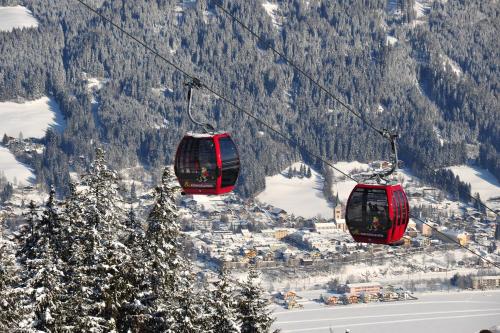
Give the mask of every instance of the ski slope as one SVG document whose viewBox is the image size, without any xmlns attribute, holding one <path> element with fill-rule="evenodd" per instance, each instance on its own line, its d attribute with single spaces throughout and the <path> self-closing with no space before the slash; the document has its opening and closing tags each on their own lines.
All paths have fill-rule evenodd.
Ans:
<svg viewBox="0 0 500 333">
<path fill-rule="evenodd" d="M 22 6 L 14 6 L 12 7 L 0 7 L 0 31 L 5 31 L 9 32 L 16 28 L 34 28 L 38 27 L 38 22 L 33 16 L 31 11 L 26 8 Z"/>
<path fill-rule="evenodd" d="M 327 306 L 313 301 L 303 302 L 304 308 L 293 310 L 286 310 L 276 306 L 274 315 L 278 318 L 273 327 L 281 329 L 283 333 L 301 332 L 324 333 L 338 332 L 343 333 L 348 329 L 353 333 L 370 333 L 374 332 L 395 333 L 403 332 L 408 333 L 475 333 L 482 329 L 493 328 L 500 324 L 500 291 L 486 291 L 440 292 L 433 293 L 417 294 L 418 300 L 414 301 L 383 302 L 379 303 L 358 304 L 343 306 Z"/>
<path fill-rule="evenodd" d="M 323 177 L 313 170 L 311 178 L 302 178 L 294 177 L 290 179 L 286 177 L 288 167 L 279 174 L 265 178 L 266 184 L 266 189 L 255 198 L 261 202 L 266 203 L 285 210 L 287 213 L 306 218 L 312 218 L 319 215 L 325 218 L 333 218 L 333 209 L 324 197 L 322 193 L 323 183 Z M 299 170 L 301 163 L 294 163 L 291 167 Z"/>
<path fill-rule="evenodd" d="M 450 170 L 456 175 L 458 175 L 461 181 L 471 184 L 471 194 L 479 193 L 480 197 L 485 203 L 489 205 L 491 203 L 487 200 L 497 197 L 500 197 L 500 184 L 498 180 L 487 170 L 480 168 L 472 166 L 461 165 L 459 166 L 454 166 L 447 168 Z M 497 202 L 495 206 L 500 207 L 500 203 Z"/>
</svg>

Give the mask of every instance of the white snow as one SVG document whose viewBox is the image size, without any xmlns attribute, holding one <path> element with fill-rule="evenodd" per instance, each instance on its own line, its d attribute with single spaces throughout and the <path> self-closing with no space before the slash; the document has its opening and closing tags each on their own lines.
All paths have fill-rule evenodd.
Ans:
<svg viewBox="0 0 500 333">
<path fill-rule="evenodd" d="M 109 79 L 105 78 L 91 77 L 89 77 L 88 73 L 84 72 L 82 72 L 83 77 L 87 84 L 87 90 L 90 92 L 94 92 L 100 90 L 104 85 L 105 84 L 109 82 Z"/>
<path fill-rule="evenodd" d="M 356 183 L 352 180 L 346 177 L 336 170 L 332 170 L 333 172 L 334 178 L 332 186 L 332 191 L 334 195 L 338 194 L 340 201 L 346 203 L 349 196 Z M 334 164 L 335 167 L 345 173 L 350 174 L 355 170 L 355 173 L 368 170 L 369 168 L 368 164 L 363 163 L 356 161 L 348 162 L 342 161 Z"/>
<path fill-rule="evenodd" d="M 12 153 L 8 149 L 4 147 L 0 147 L 0 175 L 5 176 L 8 181 L 15 185 L 26 185 L 34 181 L 35 177 L 31 169 L 25 165 L 17 161 Z"/>
<path fill-rule="evenodd" d="M 418 19 L 422 18 L 427 14 L 430 9 L 430 5 L 428 1 L 424 0 L 419 0 L 415 1 L 414 9 L 416 13 L 416 18 Z"/>
<path fill-rule="evenodd" d="M 89 91 L 93 91 L 100 90 L 108 81 L 108 79 L 98 78 L 88 78 L 87 81 L 87 87 Z"/>
<path fill-rule="evenodd" d="M 33 16 L 32 12 L 25 7 L 17 5 L 19 6 L 7 7 L 0 7 L 0 31 L 11 31 L 16 28 L 34 28 L 38 27 L 38 22 Z"/>
<path fill-rule="evenodd" d="M 17 138 L 21 132 L 24 138 L 41 138 L 45 135 L 47 128 L 61 129 L 64 125 L 64 121 L 58 105 L 54 100 L 48 97 L 43 97 L 39 99 L 22 103 L 4 102 L 0 102 L 0 137 L 4 134 Z M 7 179 L 12 183 L 27 184 L 34 180 L 34 175 L 31 169 L 16 160 L 13 154 L 6 148 L 0 146 L 0 171 L 4 173 Z"/>
<path fill-rule="evenodd" d="M 155 94 L 160 95 L 165 95 L 173 93 L 173 89 L 170 88 L 165 86 L 161 86 L 157 88 L 152 88 L 152 90 Z"/>
<path fill-rule="evenodd" d="M 442 60 L 443 70 L 446 71 L 448 65 L 450 66 L 453 73 L 458 77 L 459 77 L 462 75 L 462 71 L 459 65 L 454 61 L 447 56 L 445 55 L 440 55 L 440 57 Z"/>
<path fill-rule="evenodd" d="M 48 128 L 62 129 L 64 125 L 64 120 L 57 103 L 51 98 L 45 96 L 39 99 L 22 103 L 8 102 L 0 102 L 0 137 L 5 133 L 10 136 L 17 138 L 21 132 L 24 138 L 32 137 L 33 138 L 42 138 L 45 134 Z"/>
<path fill-rule="evenodd" d="M 260 202 L 267 203 L 284 210 L 288 213 L 307 218 L 312 218 L 320 215 L 325 218 L 331 218 L 333 215 L 333 209 L 324 197 L 322 193 L 323 181 L 323 177 L 313 170 L 311 178 L 302 178 L 294 177 L 290 179 L 286 177 L 288 167 L 279 174 L 270 177 L 266 177 L 266 189 L 256 197 Z M 290 166 L 299 170 L 302 163 L 298 162 Z"/>
<path fill-rule="evenodd" d="M 441 146 L 443 146 L 446 141 L 447 140 L 444 140 L 439 129 L 435 126 L 434 125 L 433 129 L 436 134 L 437 138 L 440 143 Z"/>
<path fill-rule="evenodd" d="M 458 175 L 461 181 L 471 184 L 471 194 L 479 193 L 481 200 L 487 204 L 489 204 L 486 201 L 491 198 L 500 197 L 500 184 L 496 178 L 487 170 L 477 167 L 471 166 L 462 165 L 458 166 L 454 166 L 447 168 L 450 170 L 456 175 Z"/>
<path fill-rule="evenodd" d="M 268 1 L 266 1 L 262 3 L 262 5 L 266 12 L 271 18 L 274 27 L 278 29 L 280 29 L 282 25 L 282 19 L 283 18 L 278 15 L 278 11 L 279 7 L 278 4 L 275 4 Z"/>
<path fill-rule="evenodd" d="M 380 105 L 378 105 L 377 110 L 379 113 L 380 113 L 384 112 L 384 108 Z"/>
<path fill-rule="evenodd" d="M 388 35 L 386 37 L 386 45 L 391 45 L 391 46 L 395 45 L 398 41 L 398 39 L 392 36 Z"/>
<path fill-rule="evenodd" d="M 320 294 L 308 297 L 309 302 L 301 301 L 305 308 L 285 311 L 281 308 L 275 307 L 277 320 L 273 327 L 281 328 L 284 333 L 293 332 L 346 332 L 347 328 L 354 332 L 360 333 L 375 332 L 400 332 L 413 333 L 426 331 L 430 332 L 457 333 L 474 332 L 498 325 L 500 313 L 500 292 L 493 290 L 487 291 L 440 292 L 416 294 L 418 300 L 406 301 L 373 303 L 342 306 L 328 306 L 312 301 Z"/>
</svg>

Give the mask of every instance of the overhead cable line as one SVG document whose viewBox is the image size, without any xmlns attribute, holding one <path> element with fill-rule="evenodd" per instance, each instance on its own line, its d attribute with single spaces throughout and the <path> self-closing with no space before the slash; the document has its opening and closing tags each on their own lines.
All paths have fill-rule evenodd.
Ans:
<svg viewBox="0 0 500 333">
<path fill-rule="evenodd" d="M 497 263 L 490 260 L 481 255 L 462 244 L 457 240 L 456 240 L 448 235 L 439 230 L 431 224 L 417 217 L 412 214 L 409 215 L 414 219 L 417 220 L 426 225 L 440 234 L 450 241 L 458 245 L 464 249 L 477 256 L 484 260 L 486 262 L 494 266 L 495 267 L 500 269 L 500 264 L 497 264 Z"/>
<path fill-rule="evenodd" d="M 498 216 L 498 213 L 494 210 L 482 202 L 482 200 L 476 198 L 470 194 L 469 193 L 465 193 L 465 195 L 477 203 L 481 206 L 488 210 L 494 214 Z M 429 167 L 424 165 L 423 167 L 431 172 L 435 173 L 436 175 L 437 171 Z M 440 170 L 446 167 L 438 167 L 435 169 Z M 461 180 L 461 182 L 465 182 Z"/>
<path fill-rule="evenodd" d="M 320 155 L 314 152 L 304 144 L 300 142 L 291 136 L 284 133 L 276 129 L 270 124 L 264 121 L 259 117 L 237 105 L 237 104 L 221 93 L 215 90 L 215 88 L 202 83 L 198 78 L 186 71 L 162 55 L 143 41 L 137 38 L 94 8 L 92 7 L 82 0 L 75 0 L 84 6 L 105 21 L 109 23 L 114 27 L 121 31 L 125 35 L 133 40 L 142 46 L 147 50 L 179 71 L 190 80 L 199 82 L 204 88 L 230 105 L 235 109 L 243 113 L 256 121 L 274 133 L 290 143 L 306 152 L 311 156 L 319 160 L 353 181 L 357 182 L 357 180 L 348 174 L 339 169 Z"/>
<path fill-rule="evenodd" d="M 266 39 L 262 36 L 257 34 L 253 29 L 226 9 L 219 0 L 214 0 L 214 5 L 220 9 L 225 15 L 229 16 L 232 20 L 240 25 L 244 29 L 250 33 L 255 39 L 264 44 L 275 54 L 280 57 L 293 68 L 299 72 L 326 94 L 337 102 L 372 129 L 387 139 L 387 132 L 374 126 L 373 123 L 362 117 L 362 115 L 332 93 L 323 85 L 317 80 L 313 78 L 311 74 L 308 73 L 293 61 L 285 55 L 283 51 L 276 48 Z M 471 195 L 466 195 L 496 215 L 499 214 Z M 437 171 L 431 170 L 435 173 Z"/>
<path fill-rule="evenodd" d="M 229 12 L 218 0 L 214 0 L 214 4 L 225 14 L 231 18 L 236 22 L 243 28 L 249 32 L 252 36 L 260 42 L 264 44 L 276 54 L 280 57 L 292 67 L 303 75 L 321 90 L 341 105 L 347 110 L 363 122 L 372 129 L 381 135 L 385 138 L 386 136 L 383 130 L 379 129 L 371 122 L 366 119 L 358 112 L 357 112 L 345 102 L 340 99 L 332 93 L 323 85 L 317 80 L 313 78 L 311 74 L 308 73 L 300 67 L 293 61 L 286 56 L 283 51 L 279 50 L 273 46 L 271 42 L 270 42 L 262 36 L 260 36 L 251 28 L 243 22 L 238 18 Z"/>
<path fill-rule="evenodd" d="M 276 130 L 273 126 L 262 120 L 255 115 L 239 106 L 234 102 L 215 90 L 215 88 L 210 87 L 202 83 L 203 87 L 226 102 L 237 110 L 245 114 L 264 126 L 277 135 L 281 137 L 293 145 L 305 151 L 311 156 L 316 158 L 328 166 L 329 166 L 343 175 L 357 183 L 360 182 L 354 178 L 336 167 L 330 162 L 325 159 L 320 155 L 312 151 L 306 146 L 295 139 L 290 135 L 284 134 L 283 132 Z M 110 19 L 86 3 L 82 0 L 75 0 L 105 21 L 109 23 L 114 27 L 121 31 L 125 35 L 133 40 L 142 46 L 147 50 L 170 65 L 190 79 L 193 80 L 198 80 L 195 76 L 190 74 L 174 63 L 160 54 L 160 53 L 148 45 L 143 41 L 137 38 L 115 23 Z M 464 246 L 450 237 L 444 234 L 426 222 L 416 217 L 412 217 L 426 224 L 432 228 L 468 251 L 494 266 L 500 269 L 500 266 L 479 254 Z M 382 135 L 385 135 L 373 126 L 370 126 Z M 361 120 L 362 118 L 358 115 Z"/>
</svg>

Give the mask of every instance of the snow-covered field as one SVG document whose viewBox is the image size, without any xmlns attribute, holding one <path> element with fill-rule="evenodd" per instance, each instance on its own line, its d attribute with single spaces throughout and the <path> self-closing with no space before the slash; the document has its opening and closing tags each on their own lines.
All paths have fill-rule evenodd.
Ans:
<svg viewBox="0 0 500 333">
<path fill-rule="evenodd" d="M 288 168 L 281 173 L 270 177 L 266 177 L 266 189 L 257 196 L 257 200 L 261 202 L 270 204 L 274 206 L 282 209 L 289 213 L 306 218 L 311 218 L 320 215 L 326 218 L 331 218 L 333 215 L 333 209 L 323 196 L 322 192 L 323 184 L 323 180 L 322 176 L 312 170 L 312 178 L 302 178 L 294 177 L 290 179 L 285 176 L 287 172 Z M 298 170 L 301 163 L 296 163 L 291 166 Z"/>
<path fill-rule="evenodd" d="M 274 314 L 277 318 L 274 326 L 281 329 L 283 333 L 302 332 L 312 332 L 325 333 L 338 332 L 342 333 L 349 329 L 353 333 L 392 332 L 419 333 L 424 332 L 431 333 L 435 332 L 444 333 L 475 333 L 481 330 L 495 327 L 500 324 L 500 291 L 491 291 L 438 292 L 434 293 L 416 294 L 418 300 L 387 303 L 356 304 L 345 306 L 327 306 L 310 300 L 303 302 L 304 309 L 286 310 L 276 306 Z M 319 293 L 310 299 L 319 298 Z"/>
<path fill-rule="evenodd" d="M 11 7 L 0 7 L 0 31 L 11 31 L 15 28 L 27 28 L 38 27 L 38 22 L 33 16 L 31 11 L 26 8 L 22 6 L 15 6 Z"/>
<path fill-rule="evenodd" d="M 5 176 L 8 181 L 16 185 L 25 185 L 33 181 L 35 177 L 31 169 L 25 165 L 17 161 L 11 152 L 6 148 L 0 146 L 0 176 Z"/>
<path fill-rule="evenodd" d="M 352 180 L 344 177 L 339 171 L 333 170 L 334 175 L 335 179 L 332 185 L 332 190 L 334 195 L 338 195 L 340 200 L 345 204 L 352 190 L 357 183 Z M 356 161 L 350 162 L 346 162 L 338 162 L 334 164 L 336 168 L 348 174 L 355 170 L 365 171 L 369 168 L 368 164 L 362 163 Z"/>
<path fill-rule="evenodd" d="M 491 205 L 500 208 L 500 202 L 488 202 L 490 198 L 500 197 L 500 184 L 492 174 L 487 170 L 472 166 L 459 165 L 461 166 L 454 166 L 447 168 L 450 170 L 456 175 L 458 175 L 461 181 L 471 184 L 471 194 L 479 193 L 481 200 L 489 206 Z"/>
<path fill-rule="evenodd" d="M 39 99 L 22 103 L 4 102 L 0 102 L 0 137 L 5 133 L 10 136 L 17 138 L 22 131 L 23 138 L 41 138 L 45 135 L 47 128 L 61 129 L 64 125 L 64 120 L 57 103 L 52 99 L 48 97 L 43 97 Z"/>
<path fill-rule="evenodd" d="M 45 135 L 47 128 L 61 129 L 64 125 L 64 120 L 62 115 L 56 102 L 50 98 L 45 97 L 36 100 L 23 103 L 5 102 L 0 103 L 0 137 L 4 134 L 18 138 L 22 132 L 23 138 L 41 138 Z M 34 178 L 32 171 L 25 165 L 17 161 L 10 151 L 4 147 L 0 147 L 0 171 L 6 176 L 7 180 L 15 184 L 26 184 L 32 181 Z"/>
</svg>

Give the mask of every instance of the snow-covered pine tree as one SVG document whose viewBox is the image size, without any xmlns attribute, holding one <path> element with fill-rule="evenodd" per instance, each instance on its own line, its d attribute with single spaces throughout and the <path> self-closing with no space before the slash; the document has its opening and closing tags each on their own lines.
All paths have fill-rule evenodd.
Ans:
<svg viewBox="0 0 500 333">
<path fill-rule="evenodd" d="M 83 210 L 83 222 L 80 226 L 77 222 L 73 226 L 79 235 L 77 248 L 79 257 L 74 268 L 73 280 L 71 284 L 74 289 L 75 296 L 72 301 L 74 311 L 74 324 L 73 329 L 77 331 L 111 332 L 116 330 L 122 305 L 128 298 L 132 285 L 128 283 L 127 278 L 128 273 L 124 268 L 130 259 L 130 250 L 120 241 L 126 230 L 120 220 L 121 212 L 117 203 L 122 200 L 118 192 L 118 185 L 116 173 L 107 167 L 103 149 L 97 148 L 96 157 L 91 166 L 88 174 L 83 177 L 82 182 L 85 186 L 78 201 Z"/>
<path fill-rule="evenodd" d="M 62 273 L 59 267 L 59 258 L 55 250 L 55 246 L 59 243 L 59 215 L 56 209 L 55 196 L 55 190 L 51 188 L 50 194 L 43 212 L 42 217 L 38 222 L 34 221 L 28 221 L 34 225 L 33 229 L 32 236 L 25 238 L 26 241 L 21 250 L 20 257 L 26 259 L 23 261 L 24 267 L 22 274 L 22 284 L 25 288 L 25 292 L 30 302 L 29 307 L 31 311 L 27 316 L 25 322 L 32 322 L 29 326 L 37 330 L 48 331 L 53 331 L 57 324 L 54 318 L 60 313 L 61 304 L 60 299 L 61 292 L 63 287 L 61 281 Z M 34 215 L 32 211 L 27 217 L 32 219 Z M 29 209 L 34 211 L 34 206 Z"/>
<path fill-rule="evenodd" d="M 24 214 L 25 225 L 21 226 L 21 232 L 19 237 L 19 241 L 22 246 L 18 252 L 17 256 L 22 264 L 24 264 L 28 258 L 33 258 L 34 254 L 35 244 L 37 240 L 36 235 L 37 235 L 36 231 L 38 227 L 39 219 L 38 212 L 38 208 L 32 199 L 28 206 L 28 211 Z"/>
<path fill-rule="evenodd" d="M 3 236 L 3 226 L 0 221 L 0 303 L 0 332 L 11 332 L 18 331 L 20 322 L 22 317 L 22 310 L 20 306 L 21 293 L 18 287 L 19 282 L 18 267 L 16 264 L 15 257 L 14 244 Z"/>
<path fill-rule="evenodd" d="M 206 323 L 200 298 L 193 290 L 194 280 L 189 264 L 179 251 L 181 247 L 178 219 L 178 211 L 175 201 L 179 189 L 175 182 L 171 168 L 165 168 L 162 176 L 161 185 L 156 188 L 157 198 L 155 203 L 147 218 L 148 227 L 144 244 L 145 260 L 147 267 L 147 289 L 140 302 L 150 309 L 148 321 L 148 329 L 152 331 L 179 332 L 203 332 L 205 328 L 204 324 Z"/>
<path fill-rule="evenodd" d="M 127 272 L 126 279 L 130 285 L 129 294 L 126 300 L 122 305 L 118 322 L 118 327 L 119 331 L 128 332 L 142 332 L 147 331 L 148 324 L 151 316 L 149 308 L 141 302 L 144 292 L 147 291 L 147 276 L 144 261 L 144 252 L 143 247 L 148 246 L 145 242 L 145 233 L 142 227 L 141 221 L 137 216 L 131 203 L 125 224 L 127 230 L 124 239 L 124 243 L 130 251 L 130 260 L 123 263 L 122 269 Z"/>
<path fill-rule="evenodd" d="M 241 333 L 266 333 L 270 332 L 272 324 L 274 321 L 268 308 L 269 303 L 263 296 L 263 291 L 256 281 L 258 274 L 254 267 L 251 265 L 246 282 L 242 284 L 237 298 L 238 304 L 238 318 L 241 323 Z"/>
<path fill-rule="evenodd" d="M 238 319 L 237 304 L 234 297 L 235 293 L 233 287 L 228 279 L 227 271 L 225 269 L 221 269 L 219 276 L 219 281 L 215 282 L 215 290 L 212 290 L 208 304 L 210 313 L 210 328 L 212 332 L 240 333 L 241 331 L 240 324 Z"/>
<path fill-rule="evenodd" d="M 306 175 L 307 178 L 311 178 L 312 176 L 312 175 L 311 169 L 308 165 Z"/>
</svg>

